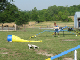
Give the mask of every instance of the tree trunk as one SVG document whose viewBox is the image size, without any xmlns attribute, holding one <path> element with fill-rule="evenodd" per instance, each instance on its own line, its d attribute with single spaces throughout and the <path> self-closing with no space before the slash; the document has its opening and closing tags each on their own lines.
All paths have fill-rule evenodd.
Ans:
<svg viewBox="0 0 80 60">
<path fill-rule="evenodd" d="M 26 25 L 24 23 L 24 32 L 26 32 Z"/>
</svg>

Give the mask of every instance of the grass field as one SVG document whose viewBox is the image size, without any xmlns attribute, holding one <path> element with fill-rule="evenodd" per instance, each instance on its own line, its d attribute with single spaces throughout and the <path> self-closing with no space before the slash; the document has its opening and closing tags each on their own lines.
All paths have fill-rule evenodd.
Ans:
<svg viewBox="0 0 80 60">
<path fill-rule="evenodd" d="M 80 36 L 77 36 L 77 37 L 73 34 L 70 33 L 66 31 L 64 32 L 65 34 L 64 36 L 66 37 L 63 37 L 63 32 L 59 32 L 60 36 L 59 34 L 60 37 L 59 38 L 57 33 L 56 37 L 53 37 L 52 34 L 54 32 L 45 32 L 38 35 L 37 36 L 36 38 L 32 38 L 30 39 L 28 38 L 39 33 L 45 30 L 41 30 L 37 28 L 26 28 L 27 31 L 26 32 L 20 31 L 6 32 L 0 32 L 0 60 L 44 60 L 51 57 L 52 56 L 47 56 L 44 54 L 45 55 L 39 54 L 36 53 L 44 53 L 53 54 L 53 56 L 58 54 L 69 49 L 76 47 L 78 45 L 80 45 Z M 28 43 L 29 42 L 24 43 L 18 42 L 7 42 L 7 36 L 9 35 L 15 35 L 23 39 L 30 40 L 42 40 L 42 42 L 34 43 L 36 42 L 32 43 L 30 42 Z M 59 58 L 53 59 L 56 60 L 63 60 L 63 58 L 74 58 L 74 53 L 73 51 L 69 53 L 68 54 L 63 56 Z M 29 49 L 28 46 L 28 44 L 33 44 L 39 46 L 39 49 L 35 49 L 35 51 L 33 48 Z M 77 56 L 78 60 L 80 60 L 80 56 L 79 52 L 80 54 L 80 49 L 77 49 Z M 74 40 L 72 41 L 65 41 L 67 40 Z M 76 34 L 75 31 L 74 33 Z"/>
<path fill-rule="evenodd" d="M 38 24 L 34 25 L 34 27 L 48 27 L 46 26 L 51 27 L 55 26 L 54 25 L 54 22 L 56 22 L 56 26 L 57 25 L 61 27 L 68 26 L 69 27 L 73 27 L 74 26 L 74 22 L 67 22 L 55 21 L 50 21 L 46 22 L 47 21 L 43 22 L 42 22 Z"/>
</svg>

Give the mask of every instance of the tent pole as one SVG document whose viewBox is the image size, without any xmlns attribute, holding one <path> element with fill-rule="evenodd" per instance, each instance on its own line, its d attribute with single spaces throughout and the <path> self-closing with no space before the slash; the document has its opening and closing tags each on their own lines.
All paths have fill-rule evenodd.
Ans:
<svg viewBox="0 0 80 60">
<path fill-rule="evenodd" d="M 77 52 L 78 51 L 74 50 L 74 60 L 77 60 Z"/>
</svg>

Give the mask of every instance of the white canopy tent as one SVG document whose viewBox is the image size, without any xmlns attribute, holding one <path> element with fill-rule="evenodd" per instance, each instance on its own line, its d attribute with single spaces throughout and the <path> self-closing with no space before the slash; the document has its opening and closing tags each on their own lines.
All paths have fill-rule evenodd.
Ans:
<svg viewBox="0 0 80 60">
<path fill-rule="evenodd" d="M 79 28 L 80 30 L 80 12 L 76 12 L 74 16 L 74 28 Z"/>
</svg>

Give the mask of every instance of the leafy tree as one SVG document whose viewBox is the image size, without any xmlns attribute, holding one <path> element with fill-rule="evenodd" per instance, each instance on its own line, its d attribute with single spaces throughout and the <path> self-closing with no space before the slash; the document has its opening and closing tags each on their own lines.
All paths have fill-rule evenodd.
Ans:
<svg viewBox="0 0 80 60">
<path fill-rule="evenodd" d="M 54 21 L 60 21 L 58 15 L 55 14 L 53 20 Z"/>
<path fill-rule="evenodd" d="M 27 13 L 19 11 L 19 9 L 14 5 L 9 3 L 8 0 L 6 1 L 6 0 L 0 1 L 0 3 L 5 3 L 5 4 L 3 4 L 3 5 L 1 4 L 2 6 L 0 7 L 0 10 L 3 10 L 2 12 L 0 12 L 0 22 L 5 23 L 5 22 L 15 22 L 18 25 L 26 24 L 29 21 L 29 15 Z M 2 9 L 3 5 L 7 4 L 7 6 L 3 6 L 6 7 L 4 10 Z M 11 0 L 12 2 L 13 0 Z"/>
<path fill-rule="evenodd" d="M 38 17 L 39 19 L 38 14 L 36 7 L 35 6 L 33 10 L 32 8 L 32 16 L 31 17 L 33 21 L 35 21 L 39 22 L 38 19 L 39 21 Z"/>
<path fill-rule="evenodd" d="M 61 16 L 63 15 L 63 12 L 59 11 L 58 16 L 58 17 L 61 22 L 62 18 Z"/>
<path fill-rule="evenodd" d="M 29 13 L 29 19 L 35 21 L 39 22 L 46 21 L 71 21 L 70 17 L 68 20 L 68 16 L 72 15 L 73 17 L 76 11 L 80 11 L 80 5 L 74 5 L 69 7 L 67 6 L 63 7 L 65 6 L 59 6 L 53 5 L 55 6 L 51 6 L 47 8 L 49 9 L 37 10 L 36 7 L 31 11 L 27 12 Z"/>
<path fill-rule="evenodd" d="M 20 17 L 14 22 L 18 25 L 26 24 L 29 20 L 29 18 L 28 14 L 23 13 L 25 12 L 20 12 L 18 17 Z"/>
<path fill-rule="evenodd" d="M 9 3 L 8 0 L 0 0 L 0 12 L 4 11 Z M 13 3 L 13 0 L 9 0 L 12 1 Z"/>
<path fill-rule="evenodd" d="M 0 2 L 6 2 L 6 0 L 0 0 Z"/>
<path fill-rule="evenodd" d="M 0 22 L 5 23 L 6 22 L 5 18 L 6 20 L 6 16 L 5 13 L 1 13 L 0 11 Z"/>
<path fill-rule="evenodd" d="M 4 12 L 4 14 L 5 12 L 7 17 L 6 21 L 9 22 L 14 22 L 16 17 L 16 13 L 18 12 L 18 8 L 16 6 L 9 3 Z"/>
<path fill-rule="evenodd" d="M 16 6 L 9 3 L 7 4 L 9 5 L 7 5 L 5 10 L 2 12 L 0 12 L 1 13 L 0 16 L 1 14 L 0 19 L 2 23 L 7 22 L 14 22 L 15 21 L 16 13 L 17 11 L 18 13 L 18 8 Z"/>
<path fill-rule="evenodd" d="M 41 11 L 38 11 L 38 18 L 37 22 L 43 22 L 44 21 L 44 17 L 43 14 L 44 14 L 43 10 L 39 10 Z"/>
<path fill-rule="evenodd" d="M 43 22 L 44 21 L 44 17 L 42 15 L 38 16 L 40 15 L 37 16 L 39 17 L 37 21 L 39 24 L 39 22 Z"/>
<path fill-rule="evenodd" d="M 58 14 L 58 10 L 59 10 L 57 6 L 55 4 L 54 6 L 48 7 L 48 10 L 50 11 L 48 11 L 52 17 L 54 14 Z"/>
<path fill-rule="evenodd" d="M 69 18 L 65 15 L 62 15 L 62 17 L 61 15 L 62 21 L 66 21 L 66 19 Z"/>
<path fill-rule="evenodd" d="M 0 2 L 8 2 L 8 0 L 0 0 Z M 12 1 L 13 3 L 13 0 L 9 0 Z"/>
<path fill-rule="evenodd" d="M 72 19 L 70 18 L 69 17 L 67 22 L 72 22 Z"/>
</svg>

